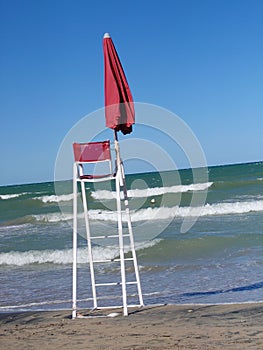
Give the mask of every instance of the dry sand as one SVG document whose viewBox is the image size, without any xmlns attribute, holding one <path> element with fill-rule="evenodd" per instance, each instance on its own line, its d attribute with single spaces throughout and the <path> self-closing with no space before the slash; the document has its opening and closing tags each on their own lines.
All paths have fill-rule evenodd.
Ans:
<svg viewBox="0 0 263 350">
<path fill-rule="evenodd" d="M 41 350 L 48 349 L 110 349 L 114 350 L 121 349 L 158 349 L 162 350 L 169 349 L 196 349 L 200 350 L 221 349 L 227 350 L 232 349 L 243 350 L 252 349 L 263 350 L 263 303 L 255 304 L 220 305 L 206 306 L 199 305 L 191 306 L 149 306 L 136 311 L 132 311 L 128 317 L 119 316 L 112 318 L 108 317 L 104 318 L 98 317 L 72 320 L 70 311 L 30 312 L 6 314 L 0 314 L 0 349 L 12 350 L 33 349 Z M 106 314 L 111 313 L 107 310 Z"/>
</svg>

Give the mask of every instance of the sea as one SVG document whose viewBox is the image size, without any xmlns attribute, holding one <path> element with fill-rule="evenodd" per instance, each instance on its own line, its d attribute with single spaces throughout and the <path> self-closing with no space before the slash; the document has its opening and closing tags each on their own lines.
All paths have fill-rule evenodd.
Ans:
<svg viewBox="0 0 263 350">
<path fill-rule="evenodd" d="M 192 169 L 177 170 L 160 173 L 156 172 L 126 175 L 130 209 L 143 296 L 145 305 L 158 304 L 217 304 L 259 302 L 263 302 L 263 162 L 208 167 L 206 181 L 196 181 Z M 4 186 L 0 188 L 0 312 L 68 309 L 72 307 L 72 180 L 57 183 L 51 182 Z M 115 206 L 116 193 L 113 184 L 106 188 L 88 184 L 86 188 L 91 226 L 91 232 L 104 235 L 117 233 L 117 220 Z M 80 213 L 78 237 L 78 274 L 77 293 L 78 305 L 82 308 L 92 308 L 92 300 L 85 228 Z M 97 281 L 120 282 L 120 267 L 118 262 L 97 264 L 95 273 Z M 93 250 L 94 259 L 105 259 L 112 260 L 119 256 L 118 245 L 102 239 L 100 243 L 94 243 Z M 119 285 L 100 288 L 98 295 L 99 306 L 111 306 L 121 303 L 121 289 Z M 129 303 L 136 303 L 136 285 L 131 284 L 127 289 Z M 127 265 L 127 280 L 132 278 L 132 267 Z M 123 215 L 124 232 L 127 228 L 127 220 Z M 201 199 L 192 204 L 192 196 L 196 196 Z M 129 255 L 128 242 L 124 250 Z M 81 213 L 81 201 L 78 209 Z"/>
</svg>

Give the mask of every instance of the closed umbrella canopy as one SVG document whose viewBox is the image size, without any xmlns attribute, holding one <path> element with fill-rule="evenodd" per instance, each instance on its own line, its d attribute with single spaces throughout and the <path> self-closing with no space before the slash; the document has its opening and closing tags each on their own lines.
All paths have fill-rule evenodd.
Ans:
<svg viewBox="0 0 263 350">
<path fill-rule="evenodd" d="M 123 69 L 113 42 L 108 33 L 106 33 L 103 40 L 104 62 L 104 72 L 105 94 L 105 110 L 106 126 L 117 131 L 121 130 L 123 134 L 128 134 L 132 132 L 132 125 L 135 121 L 135 114 L 133 100 L 131 92 Z"/>
</svg>

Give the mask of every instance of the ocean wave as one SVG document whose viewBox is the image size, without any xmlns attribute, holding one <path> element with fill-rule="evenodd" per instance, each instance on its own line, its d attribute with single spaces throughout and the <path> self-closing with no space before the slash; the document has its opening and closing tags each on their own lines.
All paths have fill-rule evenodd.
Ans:
<svg viewBox="0 0 263 350">
<path fill-rule="evenodd" d="M 14 251 L 9 252 L 0 254 L 0 265 L 8 265 L 19 266 L 35 264 L 48 264 L 46 263 L 63 265 L 72 264 L 72 249 L 66 249 L 64 250 L 34 250 L 22 252 Z M 78 263 L 82 264 L 87 262 L 87 248 L 79 248 L 78 253 Z M 103 257 L 106 259 L 110 259 L 114 257 L 114 251 L 109 250 L 111 249 L 106 250 L 107 248 L 102 252 L 99 248 L 95 248 L 94 250 L 98 255 L 103 253 Z"/>
<path fill-rule="evenodd" d="M 0 199 L 5 200 L 16 198 L 22 196 L 29 194 L 28 192 L 22 192 L 24 193 L 10 194 L 0 194 Z"/>
<path fill-rule="evenodd" d="M 180 193 L 192 191 L 200 191 L 208 189 L 213 183 L 214 182 L 210 182 L 206 183 L 202 183 L 186 185 L 178 185 L 167 187 L 158 187 L 142 189 L 138 189 L 128 190 L 128 197 L 133 198 L 142 198 L 152 196 L 156 196 L 161 195 L 167 193 Z M 115 199 L 116 197 L 116 192 L 104 190 L 99 190 L 91 193 L 91 196 L 95 199 Z"/>
<path fill-rule="evenodd" d="M 131 215 L 133 222 L 147 220 L 157 220 L 174 218 L 178 217 L 183 218 L 188 217 L 211 216 L 221 215 L 238 214 L 242 214 L 250 212 L 256 212 L 263 211 L 263 200 L 258 201 L 244 202 L 225 203 L 207 204 L 202 207 L 181 207 L 177 206 L 169 208 L 166 207 L 142 209 L 136 212 Z"/>
<path fill-rule="evenodd" d="M 256 201 L 232 202 L 226 203 L 206 204 L 203 208 L 201 212 L 201 216 L 211 215 L 215 215 L 236 214 L 241 214 L 251 212 L 256 212 L 263 211 L 263 200 L 258 200 Z"/>
<path fill-rule="evenodd" d="M 21 266 L 35 264 L 48 264 L 67 265 L 72 264 L 73 260 L 72 249 L 66 249 L 62 250 L 32 250 L 23 252 L 15 251 L 11 251 L 7 253 L 0 253 L 0 266 Z M 112 247 L 108 246 L 97 246 L 93 248 L 93 256 L 94 260 L 110 260 L 115 258 L 119 256 L 119 250 L 117 246 Z M 87 264 L 88 251 L 86 247 L 78 248 L 78 257 L 77 264 Z M 148 248 L 154 245 L 159 243 L 160 240 L 156 239 L 156 240 L 141 243 L 135 246 L 137 250 Z M 128 247 L 124 248 L 125 254 L 129 251 Z"/>
<path fill-rule="evenodd" d="M 63 214 L 60 212 L 56 212 L 58 213 L 52 213 L 33 215 L 31 216 L 32 220 L 32 222 L 51 223 L 53 223 L 65 221 L 71 221 L 73 218 L 73 214 Z"/>
<path fill-rule="evenodd" d="M 154 208 L 150 207 L 133 212 L 131 210 L 131 218 L 133 222 L 143 221 L 148 220 L 162 220 L 178 217 L 186 217 L 207 216 L 216 215 L 239 214 L 243 214 L 243 213 L 263 211 L 263 200 L 258 200 L 260 201 L 256 201 L 225 203 L 207 204 L 201 207 L 182 207 L 178 206 L 170 207 L 158 207 Z M 90 210 L 89 214 L 91 219 L 95 220 L 108 221 L 117 221 L 116 213 L 114 212 L 106 211 Z M 127 216 L 123 213 L 123 220 L 127 222 Z"/>
<path fill-rule="evenodd" d="M 69 193 L 71 194 L 57 195 L 44 195 L 46 196 L 36 197 L 32 199 L 43 201 L 41 202 L 45 203 L 57 203 L 61 202 L 72 201 L 73 199 L 73 193 Z"/>
<path fill-rule="evenodd" d="M 211 204 L 207 204 L 200 207 L 182 207 L 178 206 L 170 207 L 150 207 L 130 212 L 132 222 L 146 221 L 151 220 L 164 220 L 178 217 L 178 218 L 220 215 L 237 214 L 242 214 L 252 212 L 258 212 L 263 211 L 263 200 L 259 200 L 255 201 L 248 201 L 226 202 Z M 50 213 L 31 216 L 31 221 L 29 217 L 25 217 L 21 223 L 37 222 L 46 223 L 54 223 L 66 221 L 72 221 L 74 215 L 70 214 L 63 214 L 60 212 L 55 213 Z M 93 209 L 88 212 L 90 220 L 96 221 L 113 222 L 117 222 L 117 212 L 104 210 Z M 123 213 L 122 217 L 124 222 L 128 222 L 127 214 Z M 84 219 L 84 214 L 80 213 L 78 216 L 79 219 Z"/>
<path fill-rule="evenodd" d="M 28 215 L 0 223 L 0 226 L 1 230 L 5 228 L 7 229 L 14 228 L 16 227 L 21 229 L 22 226 L 33 225 L 37 223 L 56 223 L 65 221 L 69 221 L 73 219 L 73 215 L 71 214 L 67 215 L 60 212 L 56 212 L 58 213 L 50 213 L 34 215 Z"/>
<path fill-rule="evenodd" d="M 225 180 L 215 181 L 214 184 L 213 189 L 218 190 L 226 190 L 231 189 L 231 190 L 244 188 L 250 186 L 258 186 L 259 184 L 263 179 L 263 178 L 259 177 L 258 177 L 254 179 L 234 179 L 230 180 L 224 179 Z"/>
<path fill-rule="evenodd" d="M 157 195 L 161 195 L 167 193 L 180 193 L 192 191 L 200 191 L 205 190 L 211 186 L 214 182 L 209 182 L 207 183 L 202 183 L 186 185 L 179 185 L 167 187 L 158 187 L 143 189 L 138 189 L 128 190 L 128 196 L 134 198 L 140 198 Z M 36 200 L 42 201 L 44 203 L 56 203 L 72 201 L 73 199 L 73 192 L 68 194 L 64 194 L 58 195 L 54 194 L 50 195 L 46 195 L 30 198 Z M 116 192 L 112 191 L 103 190 L 99 190 L 90 194 L 95 199 L 116 199 Z M 12 194 L 0 194 L 0 199 L 5 200 L 11 199 L 23 196 L 32 194 L 32 192 L 22 192 L 24 193 Z"/>
</svg>

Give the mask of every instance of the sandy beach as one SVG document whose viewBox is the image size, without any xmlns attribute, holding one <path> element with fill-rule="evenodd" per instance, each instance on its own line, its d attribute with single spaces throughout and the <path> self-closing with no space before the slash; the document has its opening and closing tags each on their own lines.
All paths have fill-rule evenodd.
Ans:
<svg viewBox="0 0 263 350">
<path fill-rule="evenodd" d="M 78 318 L 72 321 L 70 311 L 29 312 L 1 314 L 0 347 L 2 349 L 87 349 L 126 349 L 135 349 L 139 350 L 154 349 L 235 349 L 239 350 L 256 349 L 263 349 L 263 302 L 254 304 L 214 305 L 188 305 L 180 306 L 176 305 L 154 306 L 148 306 L 138 310 L 130 310 L 129 316 L 104 317 Z M 109 310 L 97 314 L 100 316 L 109 314 L 114 311 Z M 88 315 L 84 311 L 82 315 Z"/>
</svg>

